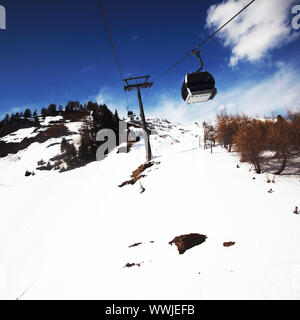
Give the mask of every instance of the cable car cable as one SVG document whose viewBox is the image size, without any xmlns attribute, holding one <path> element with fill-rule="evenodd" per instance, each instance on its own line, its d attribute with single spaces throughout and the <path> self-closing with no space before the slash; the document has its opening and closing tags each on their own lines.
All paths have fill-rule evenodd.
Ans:
<svg viewBox="0 0 300 320">
<path fill-rule="evenodd" d="M 252 4 L 257 0 L 253 0 L 250 2 L 242 9 L 229 20 L 218 29 L 201 43 L 196 48 L 192 50 L 177 62 L 171 66 L 163 72 L 156 78 L 153 81 L 153 83 L 158 80 L 175 67 L 182 62 L 188 57 L 189 57 L 192 52 L 198 49 L 204 45 L 211 39 L 227 25 Z"/>
<path fill-rule="evenodd" d="M 179 64 L 185 60 L 186 58 L 190 56 L 190 53 L 187 54 L 182 58 L 178 61 L 163 72 L 156 78 L 153 81 L 153 83 L 160 79 L 162 77 L 167 73 L 177 66 Z"/>
<path fill-rule="evenodd" d="M 257 0 L 253 0 L 249 3 L 235 15 L 223 25 L 211 35 L 206 39 L 198 46 L 194 49 L 199 49 L 201 47 L 212 38 L 227 25 L 233 20 L 240 14 L 245 10 L 253 3 Z"/>
<path fill-rule="evenodd" d="M 253 0 L 250 2 L 243 8 L 224 24 L 213 33 L 201 43 L 196 48 L 192 50 L 187 54 L 175 63 L 168 68 L 157 77 L 153 80 L 153 83 L 157 81 L 173 69 L 179 64 L 182 62 L 194 52 L 195 52 L 208 42 L 210 40 L 219 32 L 232 21 L 252 4 L 257 0 Z M 121 79 L 123 85 L 123 78 L 118 57 L 112 38 L 111 32 L 106 18 L 105 11 L 103 5 L 102 0 L 99 0 L 104 20 L 109 38 L 110 42 L 115 58 L 118 70 L 121 78 Z M 125 92 L 127 103 L 127 111 L 129 107 L 127 93 Z M 145 100 L 147 99 L 149 92 L 148 92 L 145 98 Z"/>
<path fill-rule="evenodd" d="M 105 24 L 109 39 L 113 52 L 115 58 L 118 71 L 119 72 L 122 84 L 122 88 L 123 86 L 123 80 L 124 78 L 122 73 L 121 70 L 119 61 L 115 46 L 113 41 L 112 36 L 107 19 L 106 18 L 104 7 L 102 1 L 103 0 L 99 0 L 102 13 Z M 128 92 L 124 91 L 125 93 L 127 104 L 127 112 L 129 108 L 129 105 L 127 93 Z"/>
</svg>

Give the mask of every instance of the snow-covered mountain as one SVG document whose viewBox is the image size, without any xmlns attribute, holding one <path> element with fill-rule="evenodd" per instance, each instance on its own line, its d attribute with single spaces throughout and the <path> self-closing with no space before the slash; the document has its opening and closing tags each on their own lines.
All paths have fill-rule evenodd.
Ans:
<svg viewBox="0 0 300 320">
<path fill-rule="evenodd" d="M 240 164 L 237 156 L 217 146 L 211 152 L 202 148 L 203 129 L 197 124 L 187 127 L 157 119 L 150 119 L 149 123 L 154 132 L 150 138 L 154 158 L 151 166 L 143 172 L 144 177 L 134 183 L 118 187 L 130 179 L 132 173 L 145 162 L 145 150 L 141 129 L 131 128 L 142 139 L 133 145 L 129 153 L 112 152 L 103 161 L 90 163 L 84 167 L 61 173 L 57 170 L 36 170 L 38 162 L 42 159 L 47 162 L 60 153 L 61 137 L 49 139 L 42 143 L 35 142 L 25 149 L 0 159 L 0 298 L 5 299 L 222 299 L 268 299 L 273 298 L 300 299 L 300 216 L 292 213 L 295 207 L 300 205 L 299 194 L 300 182 L 299 177 L 280 176 L 275 178 L 275 183 L 267 183 L 266 174 L 257 175 L 251 169 L 249 164 Z M 175 237 L 192 233 L 202 234 L 208 238 L 203 242 L 180 255 L 176 247 L 169 244 Z M 62 119 L 47 117 L 40 128 L 28 128 L 19 130 L 1 139 L 6 142 L 20 142 L 25 138 L 36 136 L 44 128 Z M 65 122 L 70 133 L 66 138 L 78 145 L 81 122 Z M 34 176 L 25 177 L 25 171 L 34 172 Z"/>
</svg>

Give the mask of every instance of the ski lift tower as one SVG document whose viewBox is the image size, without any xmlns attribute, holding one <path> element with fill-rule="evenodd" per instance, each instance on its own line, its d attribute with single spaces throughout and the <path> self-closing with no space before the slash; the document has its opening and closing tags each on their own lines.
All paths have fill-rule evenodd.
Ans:
<svg viewBox="0 0 300 320">
<path fill-rule="evenodd" d="M 150 82 L 147 80 L 151 77 L 149 76 L 143 76 L 139 77 L 131 77 L 123 80 L 126 84 L 127 85 L 123 87 L 125 91 L 129 91 L 136 90 L 139 102 L 140 114 L 142 125 L 145 144 L 146 152 L 146 160 L 147 162 L 151 160 L 152 158 L 151 148 L 150 144 L 149 133 L 147 129 L 147 125 L 144 112 L 140 89 L 142 88 L 146 89 L 147 88 L 151 88 L 154 82 Z"/>
</svg>

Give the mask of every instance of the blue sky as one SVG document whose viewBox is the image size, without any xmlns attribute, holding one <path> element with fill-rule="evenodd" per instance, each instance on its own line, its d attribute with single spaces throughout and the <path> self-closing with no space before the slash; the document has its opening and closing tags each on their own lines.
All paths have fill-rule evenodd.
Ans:
<svg viewBox="0 0 300 320">
<path fill-rule="evenodd" d="M 0 115 L 27 107 L 39 109 L 53 103 L 65 105 L 69 99 L 84 102 L 90 99 L 106 103 L 109 107 L 119 109 L 121 113 L 126 109 L 126 102 L 120 78 L 106 32 L 98 0 L 0 0 L 0 5 L 5 6 L 7 17 L 7 29 L 0 32 Z M 198 60 L 191 56 L 155 84 L 151 90 L 145 104 L 146 113 L 150 115 L 165 116 L 175 121 L 214 117 L 215 113 L 225 108 L 229 111 L 243 111 L 262 114 L 299 106 L 300 79 L 299 72 L 300 32 L 292 29 L 292 6 L 300 1 L 258 0 L 222 33 L 209 42 L 202 48 L 205 68 L 215 76 L 218 93 L 216 99 L 209 103 L 190 106 L 183 103 L 180 96 L 180 88 L 185 73 L 198 69 Z M 243 7 L 249 0 L 204 1 L 194 0 L 155 0 L 151 1 L 131 0 L 103 0 L 104 5 L 124 76 L 149 74 L 154 78 L 196 46 L 215 29 Z M 137 111 L 137 99 L 135 93 L 128 93 L 129 105 Z"/>
</svg>

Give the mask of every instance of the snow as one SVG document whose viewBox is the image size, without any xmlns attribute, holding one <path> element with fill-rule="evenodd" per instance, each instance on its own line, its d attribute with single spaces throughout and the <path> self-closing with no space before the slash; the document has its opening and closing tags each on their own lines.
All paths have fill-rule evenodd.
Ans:
<svg viewBox="0 0 300 320">
<path fill-rule="evenodd" d="M 41 117 L 39 118 L 40 124 L 44 126 L 51 125 L 50 121 L 51 122 L 55 121 L 59 121 L 63 119 L 63 116 L 48 116 L 44 118 Z"/>
<path fill-rule="evenodd" d="M 65 123 L 65 125 L 72 134 L 68 136 L 68 139 L 71 139 L 75 145 L 75 146 L 79 146 L 80 142 L 80 137 L 79 132 L 83 124 L 81 123 L 83 122 L 68 122 L 70 123 Z"/>
<path fill-rule="evenodd" d="M 20 129 L 2 138 L 0 138 L 0 140 L 5 142 L 8 143 L 19 143 L 25 138 L 35 137 L 38 133 L 34 133 L 35 127 L 30 128 Z"/>
<path fill-rule="evenodd" d="M 58 173 L 45 171 L 41 172 L 37 172 L 36 169 L 40 160 L 44 160 L 46 162 L 55 156 L 60 153 L 60 148 L 61 138 L 57 139 L 50 139 L 42 144 L 38 143 L 33 143 L 27 148 L 18 152 L 17 154 L 10 154 L 4 158 L 0 158 L 0 178 L 1 183 L 8 185 L 18 185 L 18 183 L 27 182 L 35 179 L 37 177 L 30 177 L 32 178 L 25 177 L 25 171 L 35 172 L 39 176 L 50 176 Z"/>
<path fill-rule="evenodd" d="M 85 167 L 64 173 L 50 172 L 40 172 L 34 177 L 25 178 L 23 170 L 33 168 L 42 157 L 45 161 L 59 152 L 59 146 L 48 147 L 55 139 L 42 144 L 34 144 L 16 155 L 0 159 L 0 191 L 1 199 L 0 226 L 0 299 L 16 299 L 26 292 L 20 299 L 300 299 L 300 216 L 292 213 L 299 200 L 300 177 L 276 177 L 275 184 L 266 184 L 266 175 L 257 175 L 252 172 L 249 164 L 240 164 L 236 155 L 228 153 L 219 147 L 214 148 L 213 154 L 199 147 L 199 135 L 203 134 L 197 125 L 186 128 L 153 119 L 157 134 L 150 136 L 155 165 L 145 171 L 146 177 L 140 180 L 146 191 L 140 195 L 140 183 L 118 188 L 145 159 L 145 149 L 142 139 L 134 145 L 128 154 L 112 152 L 104 161 L 91 163 Z M 179 255 L 176 247 L 168 244 L 174 237 L 188 233 L 202 233 L 208 237 L 204 243 Z M 225 241 L 235 241 L 236 245 L 226 248 L 222 246 Z M 141 263 L 140 267 L 123 268 L 128 263 Z M 136 242 L 142 242 L 140 246 L 128 248 Z M 271 194 L 266 192 L 271 188 L 275 191 Z"/>
</svg>

